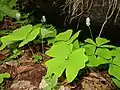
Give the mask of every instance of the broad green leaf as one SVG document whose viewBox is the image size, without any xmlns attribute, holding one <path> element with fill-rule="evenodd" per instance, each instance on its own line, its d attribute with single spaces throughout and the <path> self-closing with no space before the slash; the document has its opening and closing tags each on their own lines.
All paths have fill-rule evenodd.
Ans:
<svg viewBox="0 0 120 90">
<path fill-rule="evenodd" d="M 41 36 L 42 38 L 55 37 L 56 35 L 56 30 L 51 31 L 53 30 L 49 30 L 45 28 L 41 28 Z"/>
<path fill-rule="evenodd" d="M 55 44 L 50 48 L 52 49 L 50 49 L 45 53 L 49 56 L 54 57 L 60 57 L 67 58 L 70 53 L 72 52 L 71 47 L 72 49 L 72 46 L 67 44 L 66 42 L 61 42 L 56 44 Z"/>
<path fill-rule="evenodd" d="M 79 49 L 80 47 L 79 41 L 77 40 L 76 39 L 73 43 L 73 50 Z"/>
<path fill-rule="evenodd" d="M 54 58 L 46 62 L 45 64 L 48 68 L 47 73 L 47 75 L 55 74 L 57 77 L 60 77 L 65 69 L 66 67 L 66 62 L 65 58 L 61 58 L 63 57 L 59 58 Z"/>
<path fill-rule="evenodd" d="M 25 40 L 22 41 L 19 45 L 19 47 L 21 47 L 28 43 L 29 42 L 35 39 L 39 33 L 40 29 L 41 28 L 37 28 L 33 30 L 30 32 L 30 35 L 29 33 Z"/>
<path fill-rule="evenodd" d="M 78 36 L 80 32 L 79 30 L 78 32 L 73 35 L 67 42 L 69 44 L 73 42 Z"/>
<path fill-rule="evenodd" d="M 119 74 L 120 70 L 120 66 L 119 66 L 112 64 L 109 66 L 109 74 L 112 75 L 119 80 L 120 80 L 120 72 Z"/>
<path fill-rule="evenodd" d="M 113 81 L 118 88 L 120 88 L 120 80 L 116 79 L 117 78 L 112 78 Z"/>
<path fill-rule="evenodd" d="M 93 56 L 88 56 L 88 60 L 89 60 L 87 64 L 88 67 L 96 67 L 102 64 L 110 63 L 111 61 L 112 60 L 107 60 L 101 57 L 97 57 L 97 59 L 95 55 L 91 55 Z"/>
<path fill-rule="evenodd" d="M 86 55 L 93 55 L 95 53 L 96 47 L 95 45 L 91 44 L 87 44 L 83 46 L 85 49 Z"/>
<path fill-rule="evenodd" d="M 97 46 L 100 46 L 109 42 L 110 42 L 110 41 L 104 38 L 102 38 L 98 37 L 97 39 L 96 37 L 96 42 Z"/>
<path fill-rule="evenodd" d="M 85 67 L 85 63 L 86 63 L 88 59 L 86 55 L 83 53 L 85 53 L 85 49 L 83 48 L 79 48 L 81 49 L 78 49 L 74 51 L 73 51 L 68 60 L 68 63 L 66 69 L 66 75 L 68 82 L 72 82 L 75 78 L 77 75 L 79 70 L 84 68 Z"/>
<path fill-rule="evenodd" d="M 9 43 L 10 45 L 12 41 L 13 42 L 20 41 L 26 39 L 27 35 L 31 32 L 32 28 L 32 25 L 27 25 L 22 27 L 18 29 L 15 30 L 15 32 L 14 30 L 12 34 L 5 36 L 1 37 L 2 47 L 1 45 L 0 50 L 4 49 Z"/>
<path fill-rule="evenodd" d="M 116 48 L 116 46 L 110 45 L 103 45 L 99 47 L 106 48 Z"/>
<path fill-rule="evenodd" d="M 84 41 L 87 43 L 92 44 L 96 46 L 97 46 L 96 43 L 91 39 L 89 38 Z"/>
<path fill-rule="evenodd" d="M 111 56 L 120 56 L 120 47 L 117 48 L 112 50 L 111 51 Z"/>
<path fill-rule="evenodd" d="M 57 41 L 66 41 L 70 39 L 68 38 L 70 38 L 72 34 L 72 30 L 68 30 L 65 32 L 63 32 L 57 35 L 55 39 Z"/>
<path fill-rule="evenodd" d="M 118 56 L 116 56 L 113 60 L 113 64 L 115 64 L 119 66 L 120 66 L 120 55 Z"/>
<path fill-rule="evenodd" d="M 97 48 L 96 53 L 95 54 L 106 59 L 111 59 L 111 54 L 109 50 L 105 48 Z"/>
</svg>

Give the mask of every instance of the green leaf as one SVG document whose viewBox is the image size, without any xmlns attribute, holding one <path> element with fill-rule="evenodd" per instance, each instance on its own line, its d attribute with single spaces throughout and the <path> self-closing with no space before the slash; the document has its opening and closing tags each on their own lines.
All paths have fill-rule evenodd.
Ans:
<svg viewBox="0 0 120 90">
<path fill-rule="evenodd" d="M 37 63 L 41 60 L 42 60 L 42 56 L 40 55 L 34 55 L 33 58 L 34 62 Z"/>
<path fill-rule="evenodd" d="M 110 41 L 104 38 L 102 38 L 98 37 L 97 39 L 96 37 L 96 42 L 97 46 L 100 46 L 109 42 L 110 42 Z"/>
<path fill-rule="evenodd" d="M 119 66 L 120 66 L 120 56 L 116 56 L 113 60 L 113 64 L 115 64 Z"/>
<path fill-rule="evenodd" d="M 103 45 L 99 47 L 106 48 L 116 48 L 116 46 L 110 45 Z"/>
<path fill-rule="evenodd" d="M 10 74 L 8 73 L 4 73 L 0 74 L 0 84 L 3 82 L 4 78 L 10 78 Z"/>
<path fill-rule="evenodd" d="M 59 58 L 54 58 L 50 60 L 48 60 L 45 64 L 48 68 L 47 75 L 50 75 L 54 73 L 57 77 L 60 77 L 65 69 L 66 67 L 66 62 L 65 58 L 61 58 L 63 57 Z"/>
<path fill-rule="evenodd" d="M 97 49 L 95 54 L 106 59 L 111 59 L 111 54 L 109 50 L 105 48 L 99 48 Z"/>
<path fill-rule="evenodd" d="M 77 40 L 76 39 L 73 43 L 73 50 L 79 49 L 80 47 L 79 41 Z"/>
<path fill-rule="evenodd" d="M 4 49 L 9 43 L 10 45 L 12 41 L 13 42 L 20 41 L 26 39 L 27 35 L 31 32 L 32 28 L 32 25 L 27 25 L 22 27 L 18 29 L 15 30 L 15 32 L 14 30 L 12 34 L 5 36 L 1 37 L 2 47 L 1 45 L 0 50 Z"/>
<path fill-rule="evenodd" d="M 74 46 L 69 45 L 65 42 L 59 42 L 61 43 L 54 44 L 51 48 L 51 49 L 46 52 L 47 55 L 53 57 L 60 57 L 67 58 L 70 53 L 72 52 L 72 47 Z"/>
<path fill-rule="evenodd" d="M 66 41 L 70 39 L 68 38 L 70 38 L 72 34 L 72 30 L 68 30 L 65 32 L 61 33 L 56 36 L 55 40 L 58 41 Z"/>
<path fill-rule="evenodd" d="M 41 28 L 37 28 L 33 30 L 32 30 L 28 35 L 25 40 L 22 41 L 19 45 L 19 47 L 21 47 L 28 43 L 29 42 L 35 39 L 39 33 L 40 29 Z"/>
<path fill-rule="evenodd" d="M 120 47 L 117 48 L 112 50 L 111 51 L 111 56 L 120 56 Z"/>
<path fill-rule="evenodd" d="M 57 85 L 58 77 L 55 75 L 53 75 L 53 76 L 50 83 L 51 83 L 51 88 L 53 88 Z"/>
<path fill-rule="evenodd" d="M 120 80 L 116 79 L 117 78 L 112 78 L 113 81 L 118 88 L 120 88 Z"/>
<path fill-rule="evenodd" d="M 71 44 L 78 36 L 80 32 L 79 30 L 78 32 L 73 35 L 67 42 L 69 44 Z"/>
<path fill-rule="evenodd" d="M 42 38 L 55 37 L 56 35 L 56 30 L 54 29 L 55 30 L 50 30 L 45 28 L 41 28 L 41 36 Z"/>
<path fill-rule="evenodd" d="M 93 45 L 97 46 L 96 43 L 91 39 L 89 38 L 85 40 L 85 42 Z"/>
<path fill-rule="evenodd" d="M 119 74 L 120 70 L 120 66 L 119 66 L 112 64 L 109 66 L 109 74 L 112 75 L 119 80 L 120 80 L 120 72 Z"/>
<path fill-rule="evenodd" d="M 97 59 L 95 55 L 91 55 L 93 56 L 88 56 L 88 60 L 89 60 L 87 64 L 88 67 L 96 67 L 102 64 L 110 63 L 111 61 L 112 60 L 107 60 L 101 57 L 97 57 Z"/>
<path fill-rule="evenodd" d="M 85 53 L 85 49 L 83 48 L 79 48 L 81 49 L 78 49 L 74 51 L 73 51 L 68 60 L 68 63 L 66 69 L 66 75 L 68 82 L 72 82 L 75 78 L 77 75 L 79 70 L 84 68 L 85 67 L 85 63 L 86 63 L 88 59 L 86 55 L 83 53 Z"/>
<path fill-rule="evenodd" d="M 95 53 L 96 47 L 95 45 L 91 44 L 87 44 L 83 46 L 85 49 L 86 55 L 93 55 Z"/>
<path fill-rule="evenodd" d="M 0 7 L 0 11 L 3 15 L 3 17 L 7 15 L 18 20 L 19 20 L 21 16 L 19 12 L 16 10 L 14 10 L 7 6 L 2 6 L 4 7 Z M 19 17 L 18 15 L 19 13 Z"/>
</svg>

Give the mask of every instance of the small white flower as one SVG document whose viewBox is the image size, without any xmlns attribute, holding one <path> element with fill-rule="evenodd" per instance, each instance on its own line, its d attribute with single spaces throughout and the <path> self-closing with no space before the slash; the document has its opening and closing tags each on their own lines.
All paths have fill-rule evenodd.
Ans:
<svg viewBox="0 0 120 90">
<path fill-rule="evenodd" d="M 44 15 L 43 14 L 41 21 L 41 22 L 45 23 L 43 22 L 46 22 L 46 19 Z"/>
<path fill-rule="evenodd" d="M 16 18 L 19 19 L 20 19 L 21 16 L 20 13 L 16 13 Z"/>
<path fill-rule="evenodd" d="M 90 18 L 88 16 L 86 19 L 86 25 L 89 26 L 90 26 Z"/>
</svg>

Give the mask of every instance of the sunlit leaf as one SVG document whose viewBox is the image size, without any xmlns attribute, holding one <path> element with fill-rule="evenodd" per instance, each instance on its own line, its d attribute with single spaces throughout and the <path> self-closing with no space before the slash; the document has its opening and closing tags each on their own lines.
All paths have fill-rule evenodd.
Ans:
<svg viewBox="0 0 120 90">
<path fill-rule="evenodd" d="M 77 40 L 76 39 L 73 43 L 73 50 L 79 49 L 80 47 L 79 41 Z"/>
<path fill-rule="evenodd" d="M 73 42 L 78 36 L 80 32 L 79 30 L 78 32 L 73 35 L 67 42 L 69 44 Z"/>
<path fill-rule="evenodd" d="M 120 47 L 112 50 L 111 51 L 111 56 L 120 56 Z"/>
<path fill-rule="evenodd" d="M 50 75 L 54 73 L 57 77 L 60 77 L 66 67 L 66 62 L 65 58 L 61 58 L 63 57 L 59 58 L 54 58 L 50 60 L 48 60 L 45 64 L 48 68 L 47 75 Z"/>
<path fill-rule="evenodd" d="M 115 64 L 119 66 L 120 66 L 120 56 L 116 56 L 113 60 L 113 64 Z"/>
<path fill-rule="evenodd" d="M 28 43 L 29 42 L 35 39 L 39 33 L 40 29 L 41 28 L 37 28 L 33 30 L 30 32 L 30 35 L 29 33 L 25 40 L 22 41 L 19 45 L 19 47 L 21 47 Z"/>
<path fill-rule="evenodd" d="M 110 59 L 111 58 L 111 54 L 109 50 L 105 48 L 99 48 L 97 49 L 95 54 L 106 59 Z"/>
<path fill-rule="evenodd" d="M 110 45 L 103 45 L 99 47 L 106 48 L 116 48 L 116 46 Z"/>
<path fill-rule="evenodd" d="M 85 63 L 86 63 L 88 59 L 86 55 L 83 53 L 85 53 L 85 49 L 83 48 L 79 48 L 81 49 L 78 49 L 74 51 L 73 51 L 68 60 L 68 63 L 66 69 L 66 75 L 68 82 L 72 82 L 75 78 L 77 75 L 79 70 L 84 68 L 85 67 Z"/>
<path fill-rule="evenodd" d="M 100 46 L 109 42 L 110 42 L 110 41 L 104 38 L 102 38 L 98 37 L 97 39 L 96 37 L 96 42 L 97 46 Z"/>
<path fill-rule="evenodd" d="M 55 39 L 57 41 L 66 41 L 70 39 L 68 38 L 70 38 L 72 34 L 72 30 L 68 30 L 65 32 L 63 32 L 57 35 Z"/>
<path fill-rule="evenodd" d="M 83 46 L 85 49 L 86 55 L 93 55 L 95 53 L 96 47 L 95 45 L 91 44 L 87 44 Z"/>
<path fill-rule="evenodd" d="M 6 46 L 12 42 L 14 42 L 26 39 L 27 35 L 31 32 L 32 28 L 32 25 L 27 25 L 22 27 L 18 29 L 17 29 L 14 31 L 12 31 L 14 32 L 6 36 L 1 37 L 2 47 L 1 45 L 0 50 L 4 49 Z"/>
<path fill-rule="evenodd" d="M 2 83 L 5 78 L 10 78 L 10 74 L 8 73 L 4 73 L 0 74 L 0 85 Z"/>
<path fill-rule="evenodd" d="M 87 66 L 90 67 L 96 67 L 102 64 L 110 63 L 112 61 L 108 60 L 107 60 L 101 57 L 97 57 L 97 59 L 95 55 L 90 55 L 92 56 L 88 56 L 88 61 Z"/>
<path fill-rule="evenodd" d="M 112 64 L 109 66 L 109 74 L 112 75 L 119 80 L 120 80 L 120 72 L 119 74 L 120 70 L 120 66 L 119 66 Z"/>
<path fill-rule="evenodd" d="M 91 39 L 89 38 L 84 41 L 87 43 L 92 44 L 96 46 L 96 43 Z"/>
<path fill-rule="evenodd" d="M 51 48 L 51 49 L 46 52 L 47 55 L 53 57 L 62 57 L 67 58 L 70 53 L 72 52 L 70 48 L 71 47 L 72 49 L 72 46 L 67 44 L 66 42 L 61 42 L 57 44 L 54 44 Z"/>
</svg>

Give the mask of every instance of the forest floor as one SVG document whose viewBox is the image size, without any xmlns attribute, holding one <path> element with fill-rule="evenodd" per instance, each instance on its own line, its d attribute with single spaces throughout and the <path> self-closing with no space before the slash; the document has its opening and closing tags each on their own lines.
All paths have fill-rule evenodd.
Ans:
<svg viewBox="0 0 120 90">
<path fill-rule="evenodd" d="M 43 76 L 45 76 L 47 69 L 44 64 L 46 60 L 50 59 L 50 57 L 45 55 L 46 54 L 42 53 L 42 49 L 41 44 L 31 45 L 26 45 L 25 46 L 21 48 L 21 52 L 19 56 L 13 60 L 6 59 L 8 58 L 12 55 L 12 51 L 7 49 L 0 51 L 0 73 L 4 73 L 7 72 L 10 74 L 10 78 L 5 80 L 0 86 L 0 90 L 42 90 L 40 89 L 44 83 L 42 82 L 43 78 Z M 68 84 L 65 79 L 64 77 L 61 77 L 59 81 L 60 81 L 60 86 L 58 90 L 116 90 L 116 88 L 112 82 L 111 78 L 110 77 L 107 72 L 108 71 L 100 71 L 94 70 L 92 71 L 86 71 L 86 75 L 85 73 L 84 77 L 77 77 L 77 79 L 72 82 L 73 83 Z M 3 31 L 11 29 L 14 29 L 20 27 L 20 25 L 18 24 L 16 24 L 9 19 L 7 19 L 5 20 L 0 25 L 0 30 Z M 42 56 L 42 60 L 41 60 L 37 63 L 35 63 L 33 59 L 33 55 L 40 55 Z M 44 51 L 48 50 L 50 47 L 51 46 L 45 45 L 44 46 Z M 2 32 L 0 35 L 1 36 L 2 36 Z M 62 48 L 61 46 L 60 48 Z M 3 34 L 4 36 L 4 33 Z"/>
</svg>

